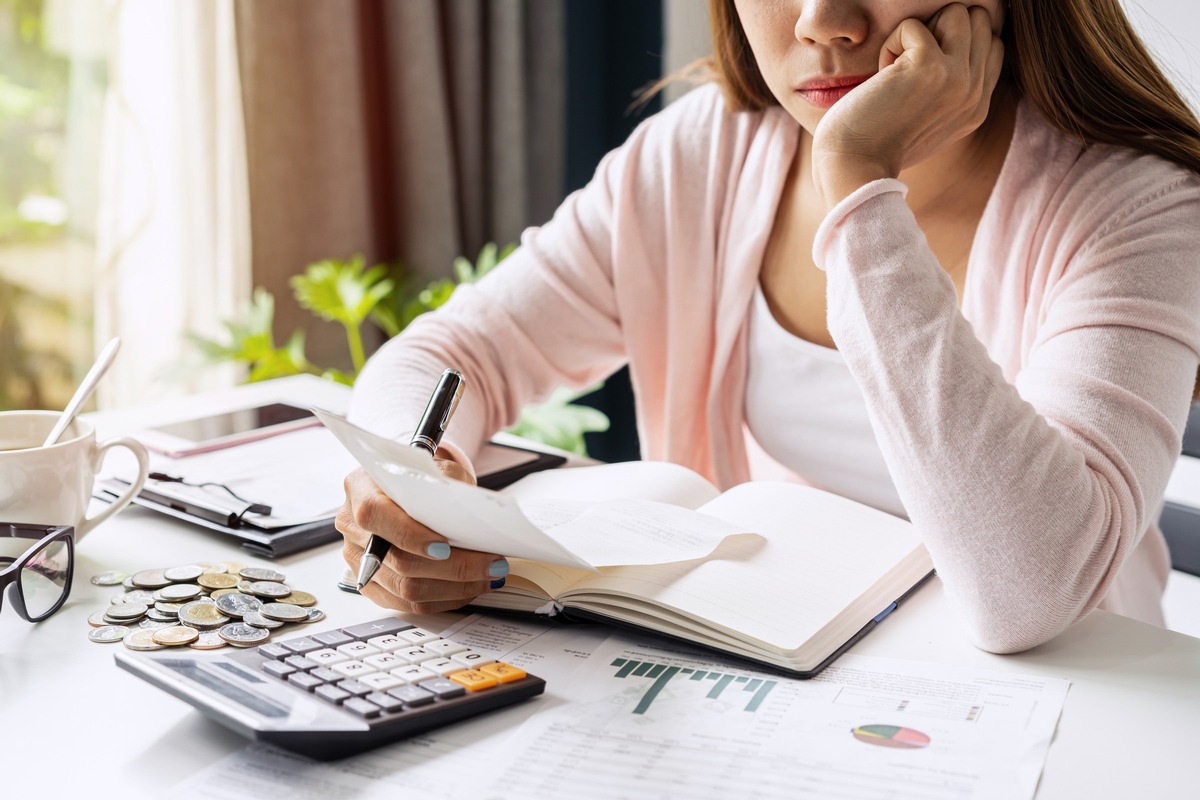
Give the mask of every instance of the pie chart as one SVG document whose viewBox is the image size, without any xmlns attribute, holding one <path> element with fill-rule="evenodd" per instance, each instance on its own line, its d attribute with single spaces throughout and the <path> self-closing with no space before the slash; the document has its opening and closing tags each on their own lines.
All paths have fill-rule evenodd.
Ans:
<svg viewBox="0 0 1200 800">
<path fill-rule="evenodd" d="M 932 741 L 928 735 L 913 729 L 894 725 L 882 724 L 861 725 L 851 730 L 852 734 L 859 741 L 877 746 L 899 749 L 918 749 L 926 747 Z"/>
</svg>

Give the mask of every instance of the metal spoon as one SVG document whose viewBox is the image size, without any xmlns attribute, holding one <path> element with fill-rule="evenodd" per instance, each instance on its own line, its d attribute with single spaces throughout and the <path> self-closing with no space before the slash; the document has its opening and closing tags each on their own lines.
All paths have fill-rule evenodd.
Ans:
<svg viewBox="0 0 1200 800">
<path fill-rule="evenodd" d="M 112 339 L 105 347 L 85 377 L 44 442 L 42 447 L 47 447 L 55 443 L 74 420 L 82 406 L 87 402 L 99 381 L 111 364 L 120 346 L 120 340 L 119 337 Z"/>
</svg>

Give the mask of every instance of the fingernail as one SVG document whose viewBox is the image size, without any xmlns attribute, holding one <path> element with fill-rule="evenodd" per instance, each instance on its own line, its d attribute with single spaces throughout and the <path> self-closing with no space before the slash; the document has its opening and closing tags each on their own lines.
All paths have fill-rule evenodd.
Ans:
<svg viewBox="0 0 1200 800">
<path fill-rule="evenodd" d="M 509 564 L 506 559 L 499 559 L 491 563 L 488 571 L 491 578 L 504 578 L 509 572 Z"/>
<path fill-rule="evenodd" d="M 490 589 L 498 589 L 503 587 L 506 582 L 506 578 L 501 578 L 490 582 Z"/>
<path fill-rule="evenodd" d="M 448 543 L 442 542 L 435 542 L 428 545 L 426 549 L 426 554 L 433 559 L 442 560 L 448 559 L 451 553 L 451 549 Z"/>
</svg>

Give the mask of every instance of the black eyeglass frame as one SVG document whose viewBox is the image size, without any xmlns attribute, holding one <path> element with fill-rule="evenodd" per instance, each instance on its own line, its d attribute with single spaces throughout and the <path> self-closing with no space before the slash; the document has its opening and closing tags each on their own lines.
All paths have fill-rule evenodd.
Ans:
<svg viewBox="0 0 1200 800">
<path fill-rule="evenodd" d="M 0 563 L 11 561 L 9 565 L 0 570 L 0 613 L 3 609 L 3 601 L 10 585 L 16 585 L 12 594 L 12 604 L 20 616 L 31 623 L 39 622 L 49 617 L 63 606 L 69 595 L 73 581 L 74 565 L 74 526 L 52 525 L 37 525 L 17 523 L 0 523 L 0 538 L 13 538 L 36 539 L 38 540 L 20 556 L 14 559 L 0 555 Z M 41 615 L 33 617 L 28 612 L 20 580 L 21 571 L 41 551 L 60 540 L 66 542 L 67 552 L 67 571 L 63 594 L 53 606 Z"/>
</svg>

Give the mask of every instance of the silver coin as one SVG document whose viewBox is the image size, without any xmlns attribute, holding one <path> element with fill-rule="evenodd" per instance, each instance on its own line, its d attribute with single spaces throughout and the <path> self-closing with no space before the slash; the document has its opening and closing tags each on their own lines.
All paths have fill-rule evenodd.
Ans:
<svg viewBox="0 0 1200 800">
<path fill-rule="evenodd" d="M 256 644 L 267 640 L 270 635 L 269 631 L 239 622 L 226 625 L 220 628 L 218 632 L 221 638 L 231 644 L 244 646 Z"/>
<path fill-rule="evenodd" d="M 122 641 L 125 647 L 132 650 L 141 651 L 148 651 L 162 649 L 165 647 L 153 641 L 153 636 L 156 630 L 152 629 L 142 629 L 128 634 Z"/>
<path fill-rule="evenodd" d="M 160 601 L 155 603 L 154 609 L 164 614 L 169 614 L 173 616 L 177 616 L 179 608 L 181 607 L 182 603 Z"/>
<path fill-rule="evenodd" d="M 152 569 L 137 572 L 132 575 L 132 580 L 135 586 L 142 589 L 159 589 L 173 582 L 166 578 L 162 569 Z"/>
<path fill-rule="evenodd" d="M 245 567 L 238 571 L 239 576 L 250 581 L 267 581 L 282 582 L 287 578 L 284 574 L 271 569 L 251 567 Z"/>
<path fill-rule="evenodd" d="M 126 602 L 112 605 L 105 611 L 105 616 L 117 619 L 137 619 L 145 615 L 148 609 L 147 605 L 140 603 Z"/>
<path fill-rule="evenodd" d="M 252 626 L 272 630 L 277 629 L 283 626 L 284 622 L 266 617 L 259 611 L 247 611 L 242 618 L 243 622 Z"/>
<path fill-rule="evenodd" d="M 197 565 L 185 565 L 169 568 L 164 571 L 164 577 L 173 582 L 180 583 L 189 583 L 195 581 L 198 577 L 204 573 L 204 569 Z"/>
<path fill-rule="evenodd" d="M 214 629 L 230 622 L 230 618 L 221 612 L 215 603 L 204 601 L 194 601 L 181 606 L 178 611 L 178 622 L 200 630 Z"/>
<path fill-rule="evenodd" d="M 257 598 L 249 595 L 237 593 L 230 593 L 216 598 L 216 604 L 223 613 L 236 617 L 242 617 L 246 611 L 259 610 L 263 603 Z"/>
<path fill-rule="evenodd" d="M 260 597 L 275 598 L 280 598 L 288 595 L 292 592 L 291 588 L 282 583 L 267 581 L 252 581 L 247 588 L 247 592 L 252 595 Z"/>
<path fill-rule="evenodd" d="M 210 575 L 217 574 L 225 574 L 229 571 L 225 564 L 200 562 L 195 565 L 202 569 L 202 574 L 206 574 Z"/>
<path fill-rule="evenodd" d="M 318 608 L 306 608 L 307 619 L 300 621 L 306 623 L 320 622 L 326 618 L 325 612 Z"/>
<path fill-rule="evenodd" d="M 270 619 L 275 619 L 284 622 L 296 622 L 307 619 L 308 613 L 306 609 L 286 603 L 266 603 L 259 610 L 262 615 Z"/>
<path fill-rule="evenodd" d="M 90 641 L 101 643 L 112 643 L 120 641 L 128 634 L 129 628 L 117 625 L 109 625 L 92 629 L 88 635 Z"/>
<path fill-rule="evenodd" d="M 105 611 L 98 611 L 89 616 L 88 620 L 88 624 L 93 627 L 103 627 L 107 624 L 114 624 L 105 621 L 103 617 L 107 616 Z"/>
<path fill-rule="evenodd" d="M 132 590 L 136 588 L 133 583 L 132 576 L 128 576 L 120 584 L 127 590 Z"/>
<path fill-rule="evenodd" d="M 195 584 L 187 583 L 181 583 L 164 587 L 158 591 L 159 600 L 167 602 L 183 602 L 197 597 L 201 592 L 201 587 Z"/>
<path fill-rule="evenodd" d="M 157 622 L 164 622 L 177 624 L 178 620 L 178 616 L 177 613 L 171 614 L 160 611 L 156 608 L 148 610 L 146 617 L 149 620 Z"/>
<path fill-rule="evenodd" d="M 91 577 L 91 583 L 95 585 L 104 586 L 120 585 L 125 578 L 127 577 L 125 573 L 117 571 L 107 571 L 95 575 Z"/>
<path fill-rule="evenodd" d="M 152 606 L 156 601 L 154 593 L 143 589 L 136 589 L 124 594 L 123 603 L 131 603 L 142 604 L 148 606 Z"/>
<path fill-rule="evenodd" d="M 142 620 L 138 624 L 139 628 L 144 629 L 157 630 L 167 627 L 171 627 L 179 625 L 178 620 L 164 621 L 159 621 L 147 618 Z"/>
</svg>

